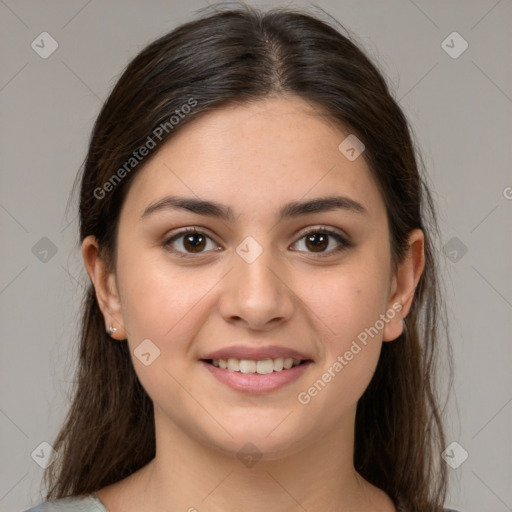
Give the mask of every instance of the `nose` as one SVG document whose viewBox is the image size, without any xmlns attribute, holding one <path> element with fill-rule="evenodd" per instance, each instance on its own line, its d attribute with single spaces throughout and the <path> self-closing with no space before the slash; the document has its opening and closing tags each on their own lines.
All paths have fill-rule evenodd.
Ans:
<svg viewBox="0 0 512 512">
<path fill-rule="evenodd" d="M 241 324 L 248 328 L 256 330 L 267 330 L 273 328 L 289 319 L 293 313 L 294 305 L 294 294 L 281 265 L 272 254 L 270 249 L 264 249 L 262 253 L 252 262 L 247 261 L 237 253 L 234 254 L 232 270 L 223 278 L 223 288 L 219 300 L 219 311 L 227 322 Z"/>
</svg>

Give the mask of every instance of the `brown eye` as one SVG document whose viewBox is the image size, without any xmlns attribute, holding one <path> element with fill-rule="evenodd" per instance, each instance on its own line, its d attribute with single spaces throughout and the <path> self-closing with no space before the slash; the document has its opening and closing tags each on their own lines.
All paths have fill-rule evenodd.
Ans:
<svg viewBox="0 0 512 512">
<path fill-rule="evenodd" d="M 167 239 L 163 244 L 166 249 L 180 257 L 187 257 L 202 254 L 214 250 L 218 250 L 221 248 L 212 243 L 213 247 L 207 250 L 208 241 L 214 242 L 207 234 L 195 228 L 187 228 Z M 348 241 L 345 237 L 338 233 L 325 228 L 317 228 L 304 234 L 299 241 L 303 240 L 306 248 L 306 252 L 315 253 L 322 257 L 328 257 L 340 252 L 352 246 L 352 243 Z"/>
<path fill-rule="evenodd" d="M 316 229 L 305 233 L 297 243 L 304 239 L 304 244 L 307 250 L 307 252 L 318 253 L 320 257 L 326 257 L 342 251 L 352 246 L 352 243 L 340 234 L 331 230 L 322 228 Z M 331 239 L 334 239 L 338 244 L 338 245 L 331 243 Z M 328 250 L 329 246 L 332 248 Z"/>
<path fill-rule="evenodd" d="M 329 236 L 324 233 L 315 233 L 305 236 L 306 246 L 314 252 L 323 252 L 328 247 L 329 243 Z"/>
<path fill-rule="evenodd" d="M 184 257 L 195 254 L 200 254 L 204 252 L 207 245 L 207 241 L 212 239 L 208 235 L 194 228 L 188 228 L 180 232 L 165 241 L 163 245 L 169 250 L 177 255 L 177 256 Z M 214 244 L 215 247 L 218 247 Z"/>
<path fill-rule="evenodd" d="M 187 251 L 189 250 L 192 252 L 200 252 L 206 246 L 205 242 L 206 238 L 202 234 L 198 233 L 188 234 L 184 235 L 183 241 L 183 245 Z"/>
</svg>

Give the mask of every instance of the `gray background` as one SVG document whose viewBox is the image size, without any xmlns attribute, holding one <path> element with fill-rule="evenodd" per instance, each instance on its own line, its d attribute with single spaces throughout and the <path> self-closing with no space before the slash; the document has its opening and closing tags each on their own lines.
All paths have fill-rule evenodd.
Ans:
<svg viewBox="0 0 512 512">
<path fill-rule="evenodd" d="M 78 249 L 76 209 L 66 207 L 73 181 L 85 157 L 88 138 L 99 109 L 125 64 L 147 43 L 190 18 L 206 2 L 148 1 L 28 1 L 0 0 L 1 64 L 0 69 L 1 143 L 0 222 L 2 237 L 0 276 L 1 362 L 0 391 L 0 511 L 19 511 L 43 500 L 38 490 L 43 471 L 31 456 L 44 440 L 51 443 L 66 412 L 75 356 L 78 314 L 85 274 Z M 438 248 L 446 278 L 456 376 L 448 412 L 448 442 L 457 441 L 470 455 L 457 469 L 451 469 L 450 505 L 467 512 L 512 510 L 512 408 L 511 363 L 512 293 L 511 250 L 512 176 L 510 172 L 512 123 L 512 72 L 509 59 L 512 35 L 512 4 L 511 0 L 453 1 L 448 2 L 419 0 L 323 1 L 317 3 L 354 32 L 387 77 L 412 125 L 434 188 L 440 214 L 442 241 Z M 470 44 L 467 50 L 455 59 L 444 50 L 441 43 L 455 30 Z M 58 49 L 44 60 L 30 45 L 45 30 L 58 42 Z M 447 39 L 452 52 L 462 49 L 461 41 Z M 289 2 L 294 6 L 308 6 L 305 2 Z M 464 452 L 456 448 L 455 460 Z"/>
</svg>

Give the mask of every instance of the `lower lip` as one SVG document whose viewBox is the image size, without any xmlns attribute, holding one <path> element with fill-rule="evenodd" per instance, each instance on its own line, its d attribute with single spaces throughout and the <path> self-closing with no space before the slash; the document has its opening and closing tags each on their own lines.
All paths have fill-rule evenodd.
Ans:
<svg viewBox="0 0 512 512">
<path fill-rule="evenodd" d="M 300 377 L 308 368 L 313 362 L 309 361 L 288 369 L 263 375 L 254 373 L 246 374 L 216 367 L 204 361 L 200 361 L 211 373 L 216 379 L 235 390 L 255 394 L 263 393 L 277 390 L 294 381 Z"/>
</svg>

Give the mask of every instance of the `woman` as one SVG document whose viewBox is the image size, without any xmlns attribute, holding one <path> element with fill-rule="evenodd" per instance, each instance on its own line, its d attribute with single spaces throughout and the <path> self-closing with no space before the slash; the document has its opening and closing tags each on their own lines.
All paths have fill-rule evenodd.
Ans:
<svg viewBox="0 0 512 512">
<path fill-rule="evenodd" d="M 390 94 L 383 77 L 359 48 L 332 26 L 305 13 L 283 8 L 263 13 L 247 6 L 209 14 L 183 25 L 149 45 L 128 66 L 103 107 L 94 128 L 81 183 L 80 232 L 83 258 L 91 283 L 84 306 L 77 387 L 68 417 L 53 446 L 60 455 L 46 472 L 49 502 L 29 510 L 136 512 L 164 510 L 409 512 L 442 511 L 447 489 L 447 471 L 439 456 L 446 446 L 434 379 L 442 311 L 433 246 L 435 217 L 429 192 L 420 174 L 407 120 Z"/>
</svg>

